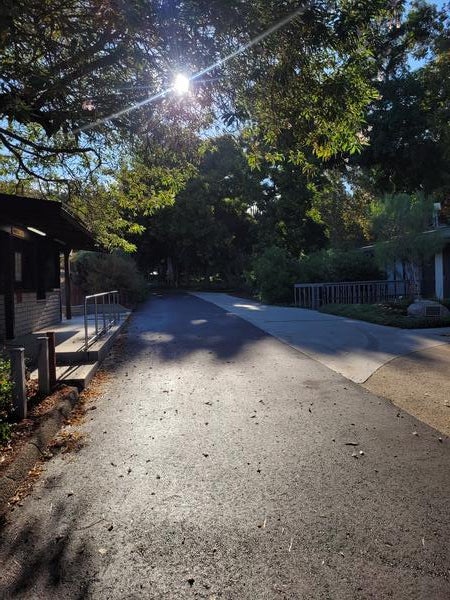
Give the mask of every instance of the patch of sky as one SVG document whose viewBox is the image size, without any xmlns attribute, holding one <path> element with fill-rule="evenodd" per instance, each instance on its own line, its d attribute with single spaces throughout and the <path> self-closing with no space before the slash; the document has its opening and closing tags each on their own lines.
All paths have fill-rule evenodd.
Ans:
<svg viewBox="0 0 450 600">
<path fill-rule="evenodd" d="M 424 58 L 418 59 L 411 56 L 409 59 L 408 63 L 411 70 L 416 70 L 422 67 L 428 61 L 430 57 L 426 55 Z M 436 6 L 440 10 L 446 10 L 450 19 L 450 2 L 447 0 L 428 0 L 428 3 Z M 406 6 L 411 6 L 412 2 L 408 2 Z"/>
</svg>

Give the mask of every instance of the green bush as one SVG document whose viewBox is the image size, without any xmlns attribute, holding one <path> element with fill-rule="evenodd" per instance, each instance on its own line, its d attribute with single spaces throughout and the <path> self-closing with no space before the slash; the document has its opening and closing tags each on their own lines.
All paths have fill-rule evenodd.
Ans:
<svg viewBox="0 0 450 600">
<path fill-rule="evenodd" d="M 352 250 L 348 251 L 332 249 L 325 249 L 301 258 L 299 265 L 299 276 L 298 283 L 342 282 L 347 281 L 363 281 L 383 279 L 384 277 L 382 273 L 376 265 L 372 256 L 358 250 Z"/>
<path fill-rule="evenodd" d="M 263 302 L 278 303 L 283 303 L 292 301 L 293 295 L 293 286 L 298 279 L 298 275 L 299 271 L 298 262 L 291 258 L 289 254 L 283 249 L 276 246 L 268 247 L 260 256 L 254 258 L 251 271 L 246 274 L 247 280 L 257 291 L 260 298 Z"/>
<path fill-rule="evenodd" d="M 294 259 L 283 249 L 273 245 L 267 249 L 258 257 L 254 258 L 251 271 L 246 274 L 247 280 L 258 293 L 261 299 L 266 302 L 279 303 L 291 302 L 293 295 L 293 284 L 298 283 L 312 283 L 350 281 L 362 281 L 383 279 L 383 275 L 375 264 L 373 257 L 357 250 L 348 251 L 332 249 L 322 250 L 303 257 L 299 261 Z"/>
<path fill-rule="evenodd" d="M 9 360 L 0 357 L 0 444 L 6 443 L 10 437 L 10 426 L 8 422 L 8 417 L 12 408 L 12 397 L 13 385 L 10 372 L 11 366 Z"/>
<path fill-rule="evenodd" d="M 413 298 L 410 296 L 403 297 L 391 300 L 384 303 L 385 306 L 398 311 L 402 314 L 406 316 L 407 314 L 407 310 L 410 305 L 413 301 Z"/>
<path fill-rule="evenodd" d="M 72 262 L 72 269 L 74 281 L 87 294 L 93 294 L 118 289 L 130 302 L 138 302 L 144 300 L 148 293 L 148 285 L 133 259 L 129 256 L 117 252 L 110 254 L 83 251 L 76 254 Z"/>
</svg>

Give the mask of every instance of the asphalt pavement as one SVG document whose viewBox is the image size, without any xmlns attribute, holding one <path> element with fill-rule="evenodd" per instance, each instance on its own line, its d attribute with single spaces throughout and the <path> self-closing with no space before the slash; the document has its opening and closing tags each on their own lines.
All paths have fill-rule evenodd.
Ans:
<svg viewBox="0 0 450 600">
<path fill-rule="evenodd" d="M 384 599 L 444 600 L 450 598 L 449 506 L 450 490 L 450 442 L 427 426 L 330 369 L 223 309 L 188 294 L 156 295 L 135 313 L 106 364 L 108 375 L 80 430 L 87 440 L 80 452 L 52 457 L 29 497 L 8 516 L 8 522 L 0 532 L 0 598 L 38 599 L 205 599 L 214 600 L 331 599 L 335 600 Z"/>
</svg>

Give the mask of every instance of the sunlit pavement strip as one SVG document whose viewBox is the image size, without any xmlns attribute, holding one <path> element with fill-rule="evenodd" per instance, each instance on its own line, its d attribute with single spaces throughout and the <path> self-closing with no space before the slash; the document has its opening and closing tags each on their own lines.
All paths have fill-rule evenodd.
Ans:
<svg viewBox="0 0 450 600">
<path fill-rule="evenodd" d="M 283 342 L 313 358 L 356 383 L 363 383 L 379 368 L 394 358 L 431 347 L 450 343 L 450 328 L 405 330 L 358 321 L 305 309 L 270 306 L 220 293 L 194 293 L 197 297 L 214 304 L 231 313 L 244 319 Z"/>
</svg>

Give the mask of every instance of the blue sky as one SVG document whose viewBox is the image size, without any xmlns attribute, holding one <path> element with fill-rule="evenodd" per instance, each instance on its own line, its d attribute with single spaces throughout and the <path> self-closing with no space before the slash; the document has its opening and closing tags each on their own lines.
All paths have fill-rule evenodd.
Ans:
<svg viewBox="0 0 450 600">
<path fill-rule="evenodd" d="M 421 60 L 419 61 L 411 57 L 409 61 L 410 68 L 415 69 L 419 68 L 423 65 L 425 61 Z M 434 4 L 435 5 L 440 9 L 444 8 L 444 5 L 448 5 L 448 0 L 428 0 L 430 4 Z"/>
</svg>

